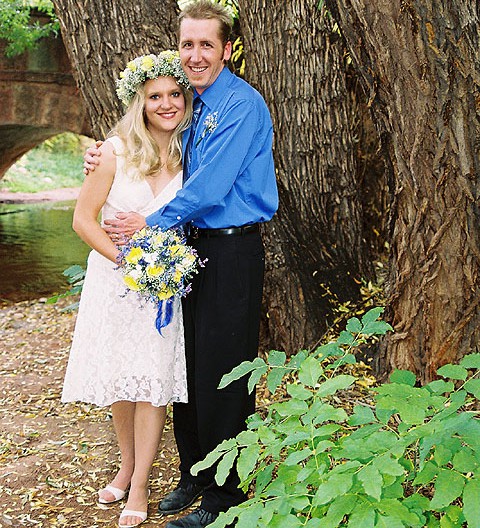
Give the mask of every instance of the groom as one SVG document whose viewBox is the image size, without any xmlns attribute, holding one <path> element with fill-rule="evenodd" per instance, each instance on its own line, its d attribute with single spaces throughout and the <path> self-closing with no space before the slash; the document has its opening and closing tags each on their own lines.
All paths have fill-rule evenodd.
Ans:
<svg viewBox="0 0 480 528">
<path fill-rule="evenodd" d="M 270 115 L 263 99 L 251 86 L 231 73 L 226 66 L 232 52 L 230 15 L 222 6 L 207 0 L 198 0 L 189 4 L 179 15 L 179 49 L 182 65 L 194 90 L 194 121 L 184 137 L 184 186 L 172 201 L 146 219 L 135 213 L 119 213 L 109 232 L 129 235 L 148 224 L 166 229 L 185 224 L 189 229 L 188 243 L 195 247 L 201 259 L 209 260 L 194 279 L 192 292 L 184 300 L 184 314 L 189 402 L 174 404 L 174 430 L 180 457 L 181 478 L 178 486 L 160 502 L 158 509 L 161 514 L 179 513 L 202 495 L 201 506 L 188 515 L 166 525 L 170 528 L 199 528 L 211 524 L 221 512 L 245 500 L 245 495 L 238 487 L 238 475 L 233 470 L 222 487 L 214 482 L 214 470 L 207 470 L 194 477 L 190 474 L 191 467 L 201 460 L 223 440 L 235 436 L 246 427 L 245 420 L 255 409 L 254 394 L 248 395 L 246 379 L 242 379 L 221 390 L 217 389 L 221 377 L 243 361 L 254 359 L 257 354 L 264 267 L 264 254 L 259 225 L 271 219 L 278 206 L 278 199 L 272 152 L 272 127 Z M 86 155 L 87 167 L 94 159 Z"/>
</svg>

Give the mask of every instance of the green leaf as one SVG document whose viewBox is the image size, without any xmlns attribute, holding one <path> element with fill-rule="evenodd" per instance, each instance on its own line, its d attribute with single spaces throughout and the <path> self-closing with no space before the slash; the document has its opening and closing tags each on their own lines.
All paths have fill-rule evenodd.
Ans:
<svg viewBox="0 0 480 528">
<path fill-rule="evenodd" d="M 328 371 L 336 369 L 340 366 L 348 364 L 356 364 L 356 359 L 354 355 L 352 354 L 346 354 L 335 361 L 329 365 L 326 366 L 326 370 Z"/>
<path fill-rule="evenodd" d="M 248 476 L 252 473 L 258 461 L 261 447 L 257 444 L 255 444 L 241 450 L 240 454 L 237 461 L 237 469 L 239 477 L 242 482 L 246 480 Z"/>
<path fill-rule="evenodd" d="M 363 425 L 369 423 L 376 422 L 376 419 L 372 409 L 363 405 L 355 405 L 353 414 L 349 417 L 348 424 L 352 426 Z"/>
<path fill-rule="evenodd" d="M 355 338 L 351 333 L 346 331 L 342 331 L 339 335 L 337 342 L 339 345 L 351 345 L 355 342 Z"/>
<path fill-rule="evenodd" d="M 218 464 L 216 473 L 215 478 L 216 483 L 220 486 L 224 484 L 229 473 L 233 465 L 238 454 L 238 450 L 235 448 L 225 454 Z"/>
<path fill-rule="evenodd" d="M 221 389 L 227 386 L 232 382 L 237 380 L 249 373 L 258 369 L 264 369 L 264 372 L 266 372 L 266 365 L 264 360 L 258 357 L 253 361 L 244 361 L 239 365 L 233 368 L 231 372 L 224 375 L 221 380 L 218 388 Z"/>
<path fill-rule="evenodd" d="M 343 409 L 334 407 L 329 404 L 324 404 L 318 411 L 313 423 L 315 425 L 328 421 L 336 421 L 340 422 L 345 421 L 348 417 L 347 413 Z"/>
<path fill-rule="evenodd" d="M 399 369 L 393 371 L 390 377 L 390 382 L 393 383 L 403 384 L 408 385 L 412 387 L 416 384 L 416 378 L 415 374 L 410 371 L 406 370 L 397 370 Z"/>
<path fill-rule="evenodd" d="M 386 453 L 376 457 L 373 462 L 373 465 L 377 468 L 380 473 L 395 476 L 400 476 L 405 473 L 405 469 L 396 459 L 392 458 L 391 453 Z"/>
<path fill-rule="evenodd" d="M 368 336 L 373 335 L 384 335 L 389 331 L 393 331 L 393 328 L 387 323 L 383 321 L 378 321 L 369 323 L 363 328 L 362 333 L 363 334 Z"/>
<path fill-rule="evenodd" d="M 322 360 L 332 356 L 338 356 L 343 354 L 342 350 L 337 342 L 333 342 L 322 345 L 315 350 L 314 354 L 318 359 Z"/>
<path fill-rule="evenodd" d="M 250 505 L 246 508 L 239 514 L 237 523 L 235 525 L 236 528 L 251 528 L 257 525 L 258 520 L 260 519 L 263 513 L 264 509 L 262 504 L 256 503 L 257 504 Z"/>
<path fill-rule="evenodd" d="M 435 490 L 434 495 L 429 506 L 434 510 L 438 510 L 447 506 L 450 504 L 461 495 L 465 484 L 465 480 L 464 477 L 454 471 L 441 469 L 434 484 Z"/>
<path fill-rule="evenodd" d="M 453 466 L 455 470 L 461 473 L 467 473 L 471 471 L 477 474 L 479 463 L 475 457 L 472 452 L 468 447 L 464 446 L 454 455 L 453 460 Z"/>
<path fill-rule="evenodd" d="M 465 368 L 470 369 L 480 369 L 480 353 L 475 353 L 467 355 L 460 361 L 460 365 Z"/>
<path fill-rule="evenodd" d="M 262 493 L 267 486 L 271 483 L 273 471 L 276 465 L 272 463 L 267 466 L 257 475 L 256 480 L 256 493 L 258 494 Z"/>
<path fill-rule="evenodd" d="M 474 395 L 476 399 L 480 399 L 480 379 L 470 379 L 465 383 L 464 387 L 467 392 Z"/>
<path fill-rule="evenodd" d="M 395 517 L 390 516 L 386 516 L 379 514 L 376 521 L 375 526 L 375 528 L 404 528 L 405 526 L 403 522 L 399 519 Z"/>
<path fill-rule="evenodd" d="M 358 318 L 354 317 L 352 318 L 351 318 L 347 321 L 346 330 L 351 333 L 355 334 L 359 333 L 362 329 L 362 324 Z"/>
<path fill-rule="evenodd" d="M 437 374 L 441 375 L 442 377 L 447 378 L 458 380 L 466 380 L 468 374 L 467 369 L 459 365 L 447 364 L 437 370 Z"/>
<path fill-rule="evenodd" d="M 429 461 L 428 461 L 420 472 L 416 476 L 413 482 L 414 485 L 423 485 L 428 484 L 434 480 L 438 473 L 440 469 L 436 465 Z"/>
<path fill-rule="evenodd" d="M 304 448 L 303 450 L 291 452 L 284 462 L 285 465 L 296 465 L 312 455 L 312 452 L 310 448 Z"/>
<path fill-rule="evenodd" d="M 369 502 L 364 502 L 356 505 L 351 514 L 349 518 L 348 526 L 351 528 L 374 528 L 375 524 L 375 510 Z"/>
<path fill-rule="evenodd" d="M 350 471 L 349 473 L 333 474 L 331 472 L 329 478 L 318 487 L 313 500 L 313 505 L 317 506 L 328 503 L 335 497 L 346 494 L 351 488 L 353 484 L 353 475 Z"/>
<path fill-rule="evenodd" d="M 322 367 L 319 361 L 313 357 L 308 357 L 302 364 L 298 373 L 298 378 L 304 385 L 312 387 L 316 386 L 320 377 L 324 372 Z"/>
<path fill-rule="evenodd" d="M 365 325 L 377 321 L 377 320 L 383 313 L 385 309 L 384 307 L 375 307 L 366 312 L 362 317 L 362 324 Z"/>
<path fill-rule="evenodd" d="M 357 477 L 362 484 L 366 494 L 371 496 L 377 500 L 380 500 L 382 492 L 382 488 L 383 480 L 377 468 L 371 465 L 367 465 L 358 472 Z"/>
<path fill-rule="evenodd" d="M 289 383 L 286 388 L 288 394 L 293 398 L 301 400 L 306 400 L 310 398 L 313 394 L 311 390 L 307 389 L 302 385 L 297 384 Z"/>
<path fill-rule="evenodd" d="M 419 526 L 419 517 L 415 513 L 411 512 L 407 506 L 403 504 L 400 500 L 396 499 L 382 499 L 378 505 L 377 508 L 388 516 L 402 521 L 405 525 L 410 527 Z"/>
<path fill-rule="evenodd" d="M 272 408 L 276 410 L 280 416 L 286 417 L 291 416 L 298 416 L 304 414 L 308 409 L 308 405 L 304 401 L 291 399 L 285 402 L 278 403 L 273 405 Z"/>
<path fill-rule="evenodd" d="M 288 365 L 290 369 L 297 369 L 309 355 L 310 355 L 308 351 L 304 350 L 301 350 L 296 354 L 290 357 Z"/>
<path fill-rule="evenodd" d="M 267 360 L 268 365 L 269 365 L 273 367 L 282 367 L 285 365 L 286 359 L 286 353 L 282 351 L 273 350 L 268 353 Z"/>
<path fill-rule="evenodd" d="M 434 459 L 436 463 L 439 467 L 443 466 L 452 460 L 452 452 L 443 445 L 441 444 L 435 447 Z"/>
<path fill-rule="evenodd" d="M 288 371 L 288 369 L 279 367 L 275 367 L 268 373 L 267 378 L 267 387 L 269 391 L 273 394 L 277 389 L 280 385 L 284 376 Z"/>
<path fill-rule="evenodd" d="M 449 381 L 441 380 L 435 380 L 424 386 L 433 393 L 438 394 L 450 393 L 454 390 L 454 386 L 453 382 Z"/>
<path fill-rule="evenodd" d="M 193 476 L 197 476 L 200 471 L 212 466 L 219 458 L 223 456 L 225 452 L 235 447 L 236 445 L 236 441 L 233 437 L 232 439 L 225 440 L 206 456 L 202 461 L 198 462 L 191 468 L 191 472 Z"/>
<path fill-rule="evenodd" d="M 331 378 L 320 384 L 318 388 L 316 393 L 318 397 L 322 397 L 332 395 L 339 390 L 345 389 L 351 386 L 356 380 L 355 376 L 345 375 L 338 375 L 332 378 Z"/>
<path fill-rule="evenodd" d="M 349 494 L 348 494 L 335 498 L 328 509 L 328 514 L 324 517 L 325 525 L 335 527 L 339 526 L 344 517 L 350 513 L 353 509 L 357 503 L 357 499 L 355 495 Z M 323 528 L 323 524 L 319 526 Z"/>
<path fill-rule="evenodd" d="M 259 368 L 251 373 L 251 374 L 248 381 L 248 393 L 251 394 L 254 390 L 256 385 L 264 374 L 268 371 L 266 366 Z"/>
<path fill-rule="evenodd" d="M 302 524 L 301 520 L 297 517 L 291 514 L 283 516 L 277 513 L 268 524 L 268 528 L 301 528 Z"/>
<path fill-rule="evenodd" d="M 469 528 L 480 528 L 480 479 L 476 478 L 467 481 L 463 494 L 463 512 Z"/>
</svg>

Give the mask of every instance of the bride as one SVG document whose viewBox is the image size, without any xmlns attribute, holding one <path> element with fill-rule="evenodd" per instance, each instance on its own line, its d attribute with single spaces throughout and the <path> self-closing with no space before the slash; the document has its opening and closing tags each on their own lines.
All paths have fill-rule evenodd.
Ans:
<svg viewBox="0 0 480 528">
<path fill-rule="evenodd" d="M 106 233 L 97 219 L 100 212 L 102 221 L 113 218 L 120 211 L 133 211 L 147 216 L 171 200 L 182 185 L 181 156 L 181 134 L 190 124 L 192 93 L 176 52 L 166 51 L 159 54 L 138 57 L 129 63 L 117 82 L 117 93 L 128 109 L 101 147 L 101 161 L 97 169 L 85 178 L 74 213 L 73 228 L 91 248 L 62 395 L 62 402 L 82 401 L 102 406 L 110 405 L 121 458 L 120 468 L 109 484 L 99 491 L 99 503 L 108 504 L 122 500 L 128 491 L 128 500 L 119 520 L 119 527 L 136 527 L 147 519 L 148 481 L 161 438 L 168 402 L 187 402 L 186 374 L 181 303 L 175 300 L 173 321 L 159 334 L 155 327 L 156 308 L 151 304 L 141 308 L 134 296 L 123 296 L 125 289 L 120 271 L 115 269 L 119 248 Z"/>
</svg>

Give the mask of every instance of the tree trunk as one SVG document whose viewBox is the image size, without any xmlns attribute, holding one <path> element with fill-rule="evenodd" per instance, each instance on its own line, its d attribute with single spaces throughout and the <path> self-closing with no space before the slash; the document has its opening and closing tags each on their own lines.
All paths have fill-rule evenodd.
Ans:
<svg viewBox="0 0 480 528">
<path fill-rule="evenodd" d="M 52 0 L 61 24 L 62 36 L 74 70 L 75 79 L 81 91 L 89 110 L 93 134 L 102 139 L 123 114 L 122 106 L 115 95 L 115 80 L 128 61 L 141 54 L 156 53 L 165 49 L 176 49 L 176 39 L 175 32 L 178 9 L 176 0 L 127 2 L 119 0 Z"/>
<path fill-rule="evenodd" d="M 240 18 L 246 56 L 246 78 L 264 97 L 271 112 L 275 131 L 274 150 L 280 197 L 280 209 L 264 233 L 268 249 L 265 294 L 270 345 L 291 352 L 313 344 L 324 332 L 338 301 L 344 302 L 358 297 L 360 278 L 369 275 L 371 270 L 362 239 L 362 210 L 357 175 L 354 138 L 356 124 L 346 86 L 343 42 L 332 28 L 331 20 L 318 10 L 315 2 L 300 0 L 284 0 L 266 3 L 262 0 L 240 0 Z"/>
<path fill-rule="evenodd" d="M 424 380 L 430 380 L 440 365 L 459 360 L 464 354 L 477 350 L 480 339 L 479 282 L 480 257 L 479 156 L 478 139 L 480 135 L 480 72 L 478 58 L 480 20 L 478 2 L 437 0 L 378 0 L 374 3 L 367 0 L 330 0 L 329 4 L 346 39 L 355 65 L 362 74 L 370 96 L 376 126 L 386 140 L 393 179 L 393 202 L 391 212 L 391 266 L 388 313 L 396 333 L 387 339 L 379 363 L 380 370 L 388 371 L 395 367 L 413 370 Z"/>
</svg>

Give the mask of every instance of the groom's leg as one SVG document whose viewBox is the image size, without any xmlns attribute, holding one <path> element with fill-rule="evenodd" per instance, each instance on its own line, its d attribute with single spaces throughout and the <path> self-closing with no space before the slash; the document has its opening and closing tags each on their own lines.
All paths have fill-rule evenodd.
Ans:
<svg viewBox="0 0 480 528">
<path fill-rule="evenodd" d="M 209 259 L 203 272 L 201 283 L 197 290 L 197 301 L 195 317 L 195 358 L 194 379 L 199 443 L 202 455 L 206 455 L 225 439 L 233 437 L 246 428 L 245 420 L 255 410 L 255 394 L 248 394 L 246 377 L 218 391 L 218 385 L 222 377 L 243 361 L 252 360 L 257 356 L 259 324 L 262 294 L 264 263 L 263 247 L 259 233 L 251 233 L 243 236 L 233 236 L 202 238 L 195 242 L 200 255 Z M 224 486 L 211 485 L 203 494 L 202 508 L 212 513 L 218 513 L 245 500 L 245 495 L 238 487 L 239 480 L 236 471 L 232 471 Z"/>
</svg>

